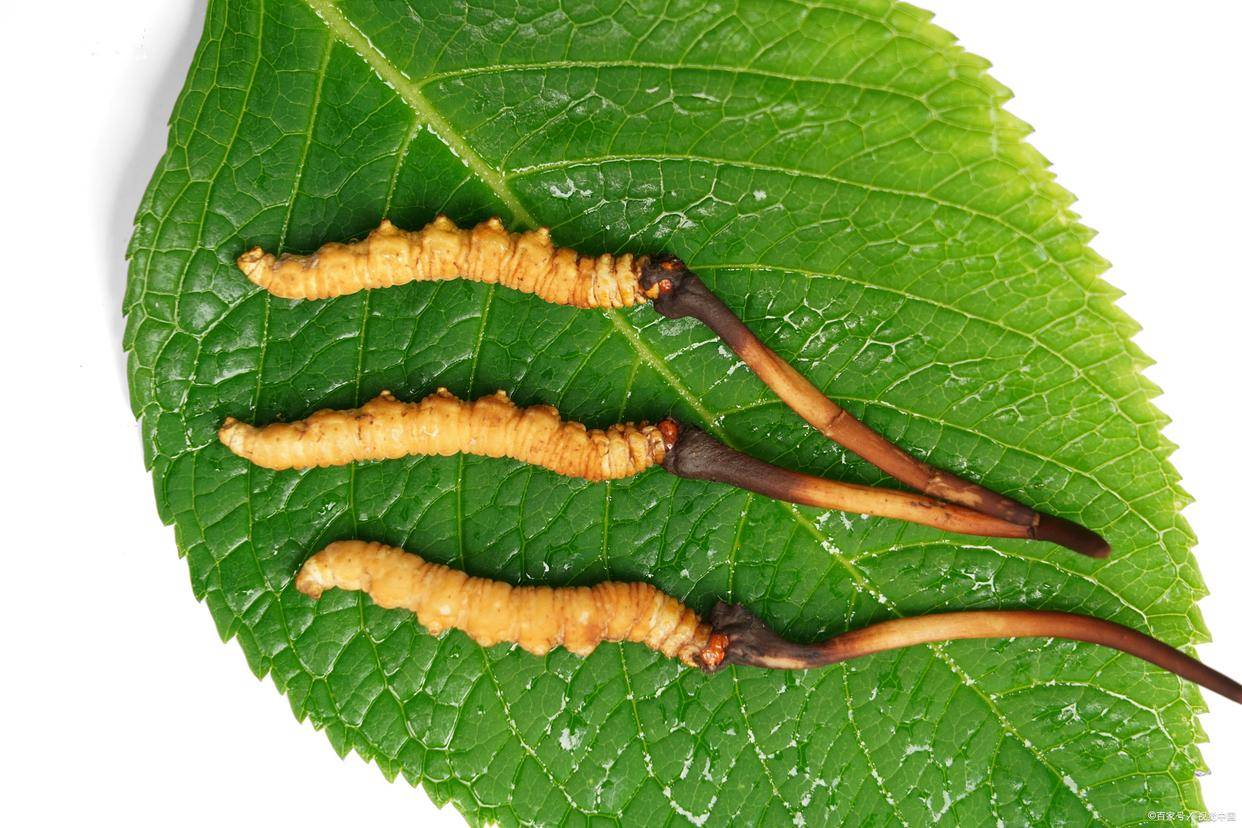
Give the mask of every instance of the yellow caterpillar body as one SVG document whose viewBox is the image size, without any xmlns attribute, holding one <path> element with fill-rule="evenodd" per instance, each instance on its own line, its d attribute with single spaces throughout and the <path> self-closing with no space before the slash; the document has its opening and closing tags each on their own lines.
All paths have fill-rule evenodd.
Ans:
<svg viewBox="0 0 1242 828">
<path fill-rule="evenodd" d="M 417 555 L 378 543 L 359 541 L 335 542 L 306 560 L 295 581 L 299 591 L 318 599 L 326 589 L 336 588 L 366 592 L 379 607 L 410 609 L 432 635 L 458 628 L 484 647 L 508 641 L 539 656 L 561 645 L 579 657 L 588 655 L 603 641 L 639 643 L 690 666 L 699 666 L 694 659 L 707 647 L 710 629 L 698 615 L 665 593 L 646 583 L 605 582 L 591 587 L 517 587 L 428 562 Z"/>
<path fill-rule="evenodd" d="M 356 410 L 320 410 L 304 420 L 257 427 L 229 417 L 219 430 L 219 440 L 236 454 L 266 468 L 280 469 L 343 465 L 358 460 L 394 459 L 410 455 L 450 455 L 460 453 L 509 458 L 538 465 L 560 474 L 595 481 L 629 477 L 663 461 L 665 448 L 658 426 L 618 424 L 605 429 L 587 429 L 579 423 L 562 421 L 555 407 L 540 405 L 520 409 L 501 391 L 468 403 L 442 389 L 416 403 L 403 403 L 386 391 Z"/>
<path fill-rule="evenodd" d="M 469 229 L 458 228 L 450 219 L 441 215 L 420 231 L 404 231 L 387 220 L 365 238 L 349 244 L 328 243 L 312 254 L 272 256 L 256 246 L 239 257 L 236 263 L 252 282 L 280 297 L 295 299 L 321 299 L 418 281 L 461 279 L 499 285 L 536 295 L 548 302 L 586 308 L 618 308 L 646 302 L 633 255 L 585 257 L 570 249 L 554 247 L 547 228 L 523 233 L 509 233 L 496 217 Z"/>
</svg>

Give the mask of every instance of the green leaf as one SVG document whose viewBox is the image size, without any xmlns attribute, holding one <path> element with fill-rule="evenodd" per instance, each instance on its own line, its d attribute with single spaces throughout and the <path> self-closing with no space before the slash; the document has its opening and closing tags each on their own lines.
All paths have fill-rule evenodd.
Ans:
<svg viewBox="0 0 1242 828">
<path fill-rule="evenodd" d="M 526 583 L 579 584 L 607 578 L 648 580 L 703 611 L 721 597 L 747 603 L 787 634 L 808 640 L 890 616 L 964 607 L 1051 607 L 1115 618 L 1185 647 L 1206 637 L 1195 603 L 1203 594 L 1179 488 L 1140 351 L 1065 193 L 1023 139 L 1029 128 L 1001 110 L 1009 94 L 922 11 L 882 0 L 817 4 L 712 0 L 614 5 L 580 0 L 401 4 L 371 0 L 215 0 L 161 160 L 137 219 L 126 308 L 133 406 L 141 418 L 159 506 L 222 633 L 344 752 L 352 749 L 479 822 L 580 824 L 593 817 L 636 824 L 928 824 L 1140 822 L 1148 810 L 1199 810 L 1198 691 L 1142 662 L 1094 646 L 1039 640 L 927 645 L 802 674 L 735 669 L 707 678 L 636 646 L 605 645 L 588 659 L 481 648 L 457 633 L 433 639 L 410 616 L 337 591 L 315 605 L 290 586 L 300 560 L 335 538 L 376 538 L 482 575 Z M 659 319 L 649 308 L 611 314 L 571 310 L 477 284 L 414 285 L 318 303 L 274 300 L 245 281 L 232 261 L 249 244 L 298 251 L 365 233 L 384 216 L 417 227 L 440 211 L 466 224 L 497 214 L 521 226 L 550 225 L 558 241 L 590 252 L 672 250 L 684 256 L 763 338 L 851 410 L 894 440 L 1031 504 L 1105 531 L 1117 552 L 1101 563 L 1050 546 L 950 536 L 901 523 L 806 510 L 655 470 L 626 482 L 592 485 L 502 460 L 423 458 L 297 473 L 253 469 L 218 446 L 214 431 L 227 414 L 265 422 L 358 403 L 385 388 L 414 399 L 442 385 L 465 397 L 507 388 L 521 405 L 547 401 L 591 425 L 675 414 L 773 462 L 851 481 L 883 479 L 799 422 L 700 325 Z"/>
</svg>

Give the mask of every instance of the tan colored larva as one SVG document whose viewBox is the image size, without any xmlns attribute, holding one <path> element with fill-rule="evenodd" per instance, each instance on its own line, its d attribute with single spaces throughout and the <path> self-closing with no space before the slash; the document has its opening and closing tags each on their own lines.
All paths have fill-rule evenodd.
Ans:
<svg viewBox="0 0 1242 828">
<path fill-rule="evenodd" d="M 497 217 L 467 229 L 458 228 L 448 217 L 440 216 L 420 231 L 404 231 L 386 220 L 365 238 L 348 244 L 328 243 L 311 255 L 283 255 L 278 258 L 256 247 L 239 256 L 237 264 L 252 282 L 280 297 L 294 299 L 322 299 L 413 282 L 460 279 L 495 284 L 536 295 L 548 302 L 585 308 L 620 308 L 642 303 L 647 299 L 639 286 L 639 271 L 633 255 L 588 257 L 553 245 L 547 228 L 523 233 L 509 233 Z"/>
<path fill-rule="evenodd" d="M 426 561 L 417 555 L 379 543 L 358 541 L 334 542 L 307 560 L 295 580 L 298 590 L 315 598 L 331 587 L 367 592 L 377 605 L 387 608 L 404 608 L 416 614 L 420 623 L 433 635 L 457 628 L 484 647 L 509 642 L 539 656 L 561 646 L 578 656 L 587 656 L 603 641 L 639 643 L 689 666 L 700 666 L 696 659 L 707 645 L 710 628 L 693 611 L 655 587 L 642 583 L 605 582 L 591 587 L 528 587 L 472 576 L 458 570 Z"/>
<path fill-rule="evenodd" d="M 354 461 L 392 459 L 413 455 L 449 455 L 464 453 L 492 457 L 506 457 L 544 467 L 563 475 L 598 481 L 629 477 L 663 461 L 665 446 L 657 425 L 618 424 L 605 429 L 587 429 L 581 423 L 563 421 L 554 407 L 543 405 L 519 408 L 502 392 L 464 402 L 442 388 L 417 403 L 403 403 L 386 391 L 356 410 L 320 410 L 304 420 L 257 427 L 229 417 L 219 431 L 219 440 L 236 454 L 266 468 L 280 469 L 343 465 Z"/>
<path fill-rule="evenodd" d="M 1049 637 L 1094 643 L 1129 653 L 1237 701 L 1242 701 L 1242 684 L 1148 635 L 1110 621 L 1077 614 L 1042 610 L 1010 610 L 955 612 L 888 620 L 836 635 L 815 644 L 801 644 L 784 639 L 742 605 L 717 603 L 709 623 L 672 597 L 648 584 L 607 582 L 590 587 L 517 587 L 428 562 L 416 555 L 379 543 L 353 540 L 334 542 L 307 560 L 294 581 L 298 591 L 317 599 L 332 588 L 366 592 L 380 607 L 408 609 L 433 635 L 457 628 L 484 647 L 509 642 L 540 656 L 559 646 L 578 656 L 589 656 L 602 641 L 637 643 L 710 674 L 728 665 L 797 670 L 820 667 L 891 650 L 935 642 L 990 638 Z"/>
</svg>

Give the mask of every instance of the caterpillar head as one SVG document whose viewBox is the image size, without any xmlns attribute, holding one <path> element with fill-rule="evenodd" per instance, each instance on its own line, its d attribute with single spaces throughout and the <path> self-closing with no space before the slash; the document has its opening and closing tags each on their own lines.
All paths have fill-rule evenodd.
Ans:
<svg viewBox="0 0 1242 828">
<path fill-rule="evenodd" d="M 803 669 L 827 663 L 820 649 L 813 645 L 801 645 L 782 638 L 752 612 L 741 605 L 721 602 L 715 605 L 710 617 L 712 630 L 707 645 L 698 657 L 700 667 L 706 672 L 711 673 L 729 664 L 756 666 L 772 669 Z"/>
<path fill-rule="evenodd" d="M 325 590 L 335 585 L 330 573 L 317 556 L 311 556 L 305 563 L 296 577 L 295 586 L 302 593 L 314 599 L 319 599 Z"/>
<path fill-rule="evenodd" d="M 657 312 L 669 318 L 678 318 L 698 313 L 704 300 L 712 296 L 710 292 L 695 273 L 678 258 L 667 253 L 654 256 L 644 256 L 639 261 L 639 283 L 646 295 L 654 300 L 653 304 Z"/>
</svg>

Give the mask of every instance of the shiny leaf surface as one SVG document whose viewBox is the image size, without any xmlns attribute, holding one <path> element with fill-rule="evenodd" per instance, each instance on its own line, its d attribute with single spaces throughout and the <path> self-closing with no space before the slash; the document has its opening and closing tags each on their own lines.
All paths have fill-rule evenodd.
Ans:
<svg viewBox="0 0 1242 828">
<path fill-rule="evenodd" d="M 1002 105 L 1009 94 L 922 11 L 881 0 L 819 4 L 701 0 L 671 3 L 212 0 L 198 54 L 171 122 L 170 143 L 136 220 L 127 308 L 131 384 L 161 507 L 217 626 L 342 752 L 353 750 L 454 805 L 472 822 L 579 824 L 593 817 L 636 824 L 1013 824 L 1141 821 L 1149 810 L 1198 810 L 1198 692 L 1149 666 L 1094 646 L 1042 641 L 968 642 L 915 648 L 804 674 L 732 670 L 707 678 L 635 646 L 604 645 L 588 659 L 480 648 L 459 634 L 431 638 L 407 613 L 380 610 L 356 594 L 331 593 L 316 605 L 291 587 L 299 562 L 335 538 L 375 538 L 480 574 L 525 583 L 576 584 L 608 578 L 649 580 L 703 611 L 720 597 L 745 602 L 790 636 L 811 639 L 886 617 L 969 607 L 1049 607 L 1107 616 L 1185 646 L 1206 637 L 1194 603 L 1203 594 L 1176 478 L 1128 320 L 1062 190 Z M 443 385 L 463 397 L 506 388 L 521 405 L 547 401 L 589 425 L 676 415 L 770 461 L 852 481 L 883 480 L 797 420 L 702 327 L 640 310 L 581 312 L 475 284 L 414 285 L 318 303 L 275 300 L 251 287 L 232 262 L 250 244 L 301 252 L 367 232 L 385 216 L 413 228 L 441 211 L 465 225 L 497 214 L 521 227 L 549 224 L 557 241 L 589 252 L 670 250 L 686 258 L 764 339 L 866 422 L 938 464 L 1105 532 L 1117 552 L 1101 563 L 1050 546 L 950 536 L 900 523 L 803 509 L 653 470 L 633 480 L 595 486 L 501 460 L 427 457 L 297 473 L 253 469 L 217 445 L 214 431 L 227 414 L 265 422 L 358 403 L 386 388 L 412 399 Z"/>
</svg>

